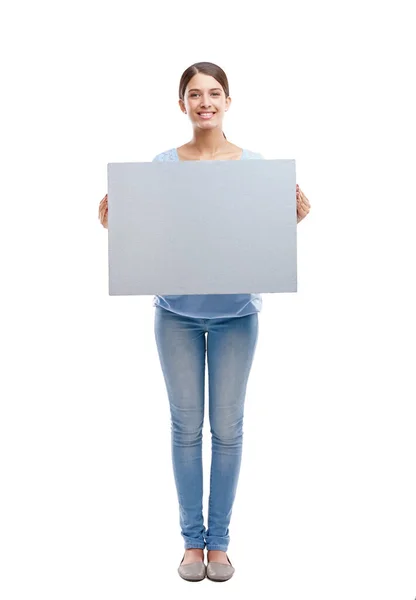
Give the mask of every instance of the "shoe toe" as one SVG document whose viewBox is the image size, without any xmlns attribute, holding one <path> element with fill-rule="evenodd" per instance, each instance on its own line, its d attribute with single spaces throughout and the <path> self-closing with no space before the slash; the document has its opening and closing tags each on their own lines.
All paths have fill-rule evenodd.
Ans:
<svg viewBox="0 0 416 600">
<path fill-rule="evenodd" d="M 205 578 L 206 574 L 206 567 L 204 562 L 200 561 L 199 562 L 195 562 L 179 566 L 178 571 L 180 576 L 184 579 L 190 581 L 199 581 Z"/>
<path fill-rule="evenodd" d="M 235 571 L 234 566 L 215 562 L 209 562 L 207 566 L 207 577 L 212 580 L 217 581 L 225 581 L 231 578 Z"/>
</svg>

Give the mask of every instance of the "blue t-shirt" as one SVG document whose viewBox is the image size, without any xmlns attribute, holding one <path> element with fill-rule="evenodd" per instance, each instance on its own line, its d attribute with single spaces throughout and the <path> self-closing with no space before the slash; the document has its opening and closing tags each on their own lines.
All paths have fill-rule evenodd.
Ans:
<svg viewBox="0 0 416 600">
<path fill-rule="evenodd" d="M 260 294 L 218 294 L 216 295 L 179 295 L 155 296 L 153 302 L 153 306 L 157 306 L 183 316 L 206 319 L 213 318 L 240 317 L 262 311 L 262 299 Z M 175 147 L 156 156 L 152 161 L 180 161 L 176 148 Z M 242 155 L 240 160 L 247 159 L 263 159 L 262 154 L 243 149 Z"/>
</svg>

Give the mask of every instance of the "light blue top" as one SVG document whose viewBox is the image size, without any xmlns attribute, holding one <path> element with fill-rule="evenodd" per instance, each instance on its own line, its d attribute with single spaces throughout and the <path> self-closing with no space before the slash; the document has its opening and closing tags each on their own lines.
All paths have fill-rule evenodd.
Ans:
<svg viewBox="0 0 416 600">
<path fill-rule="evenodd" d="M 220 294 L 216 295 L 180 295 L 154 296 L 153 306 L 157 306 L 183 316 L 206 319 L 215 318 L 240 317 L 255 313 L 260 311 L 262 307 L 262 299 L 260 294 Z M 175 147 L 156 156 L 152 161 L 180 161 L 176 148 Z M 259 153 L 253 152 L 244 148 L 240 160 L 247 159 L 261 159 L 264 157 Z"/>
</svg>

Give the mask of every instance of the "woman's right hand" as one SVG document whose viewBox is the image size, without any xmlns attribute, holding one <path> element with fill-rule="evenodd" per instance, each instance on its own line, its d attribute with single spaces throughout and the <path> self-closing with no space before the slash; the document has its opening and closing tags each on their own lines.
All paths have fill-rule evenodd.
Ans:
<svg viewBox="0 0 416 600">
<path fill-rule="evenodd" d="M 99 207 L 99 219 L 104 228 L 108 228 L 108 194 L 106 194 L 104 198 L 101 201 Z"/>
</svg>

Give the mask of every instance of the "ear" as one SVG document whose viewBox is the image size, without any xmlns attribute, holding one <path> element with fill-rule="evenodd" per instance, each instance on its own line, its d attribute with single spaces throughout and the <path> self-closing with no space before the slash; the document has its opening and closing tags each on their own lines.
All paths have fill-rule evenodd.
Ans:
<svg viewBox="0 0 416 600">
<path fill-rule="evenodd" d="M 185 115 L 186 113 L 186 108 L 184 103 L 182 99 L 179 99 L 178 103 L 181 110 Z"/>
<path fill-rule="evenodd" d="M 231 96 L 230 98 L 229 96 L 226 100 L 226 110 L 228 110 L 229 109 L 232 102 Z"/>
</svg>

